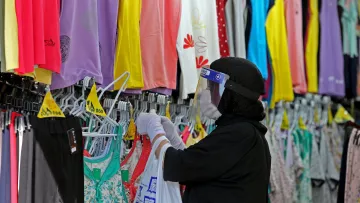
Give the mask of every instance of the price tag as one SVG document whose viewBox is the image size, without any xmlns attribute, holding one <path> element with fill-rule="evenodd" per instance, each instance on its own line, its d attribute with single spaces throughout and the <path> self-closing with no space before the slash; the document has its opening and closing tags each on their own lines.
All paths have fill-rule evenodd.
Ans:
<svg viewBox="0 0 360 203">
<path fill-rule="evenodd" d="M 65 116 L 59 107 L 54 100 L 50 92 L 51 91 L 48 91 L 45 96 L 37 117 L 39 118 L 43 118 L 60 117 L 65 118 Z"/>
<path fill-rule="evenodd" d="M 289 122 L 286 110 L 284 110 L 282 121 L 281 125 L 281 129 L 284 130 L 289 130 Z"/>
<path fill-rule="evenodd" d="M 165 116 L 171 120 L 170 107 L 170 102 L 168 102 L 166 106 L 166 109 Z"/>
<path fill-rule="evenodd" d="M 87 111 L 93 114 L 105 117 L 106 115 L 106 114 L 99 101 L 98 96 L 96 90 L 96 84 L 94 83 L 89 94 L 87 99 L 86 100 L 86 111 Z"/>
<path fill-rule="evenodd" d="M 303 130 L 306 130 L 307 128 L 301 116 L 298 121 L 299 128 Z"/>
<path fill-rule="evenodd" d="M 328 108 L 328 123 L 329 125 L 332 124 L 333 120 L 333 116 L 332 111 L 330 105 Z"/>
<path fill-rule="evenodd" d="M 351 116 L 346 110 L 343 106 L 340 106 L 336 114 L 334 119 L 336 123 L 343 123 L 348 121 L 352 121 L 353 123 L 354 119 Z"/>
<path fill-rule="evenodd" d="M 136 130 L 135 123 L 133 118 L 131 118 L 130 121 L 127 132 L 123 138 L 123 139 L 128 141 L 130 140 L 134 140 L 135 138 Z"/>
</svg>

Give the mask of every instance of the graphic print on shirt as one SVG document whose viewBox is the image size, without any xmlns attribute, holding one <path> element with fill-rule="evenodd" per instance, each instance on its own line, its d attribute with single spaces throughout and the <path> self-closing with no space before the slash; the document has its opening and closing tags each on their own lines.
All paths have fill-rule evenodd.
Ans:
<svg viewBox="0 0 360 203">
<path fill-rule="evenodd" d="M 61 35 L 60 38 L 61 57 L 62 63 L 66 62 L 68 58 L 70 49 L 70 37 L 66 35 Z"/>
<path fill-rule="evenodd" d="M 204 36 L 199 36 L 197 39 L 196 43 L 195 41 L 195 49 L 197 53 L 205 53 L 207 50 L 207 41 L 205 37 Z"/>
<path fill-rule="evenodd" d="M 209 60 L 204 58 L 203 56 L 198 56 L 200 57 L 196 57 L 196 68 L 199 69 L 206 65 L 208 65 Z"/>
<path fill-rule="evenodd" d="M 147 191 L 148 192 L 156 194 L 156 187 L 157 177 L 152 176 L 150 179 Z"/>
<path fill-rule="evenodd" d="M 189 34 L 188 33 L 185 39 L 184 37 L 184 43 L 183 47 L 184 49 L 193 48 L 195 46 L 194 43 L 193 36 Z"/>
<path fill-rule="evenodd" d="M 192 14 L 193 12 L 192 19 L 192 24 L 194 29 L 205 29 L 206 27 L 206 26 L 202 19 L 201 18 L 200 10 L 198 8 L 194 8 Z"/>
</svg>

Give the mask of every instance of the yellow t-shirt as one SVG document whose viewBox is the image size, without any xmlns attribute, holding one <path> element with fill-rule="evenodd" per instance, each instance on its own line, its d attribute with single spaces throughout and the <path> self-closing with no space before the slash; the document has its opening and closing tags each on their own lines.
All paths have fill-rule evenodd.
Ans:
<svg viewBox="0 0 360 203">
<path fill-rule="evenodd" d="M 118 24 L 118 32 L 116 53 L 115 57 L 114 74 L 114 79 L 116 79 L 126 71 L 130 72 L 130 77 L 127 83 L 127 88 L 143 88 L 144 86 L 142 70 L 142 63 L 140 41 L 140 24 L 141 4 L 141 0 L 121 0 L 119 5 Z M 124 82 L 124 78 L 114 84 L 114 90 L 119 90 Z"/>
<path fill-rule="evenodd" d="M 44 84 L 51 85 L 52 79 L 52 71 L 35 66 L 34 68 L 34 72 L 28 73 L 21 76 L 26 76 L 31 77 L 36 81 Z M 20 75 L 22 74 L 15 73 L 15 74 Z"/>
<path fill-rule="evenodd" d="M 15 4 L 15 0 L 7 0 L 5 1 L 4 24 L 4 47 L 6 51 L 5 52 L 6 70 L 8 71 L 13 70 L 19 68 L 19 60 L 18 39 L 18 25 L 17 21 Z"/>
<path fill-rule="evenodd" d="M 267 35 L 267 41 L 270 53 L 274 76 L 273 74 L 273 89 L 272 100 L 270 104 L 270 108 L 274 107 L 276 102 L 283 100 L 288 101 L 293 101 L 294 95 L 292 85 L 292 80 L 290 70 L 289 54 L 288 51 L 286 29 L 285 17 L 284 0 L 276 0 L 274 5 L 269 12 L 268 15 L 265 26 Z"/>
<path fill-rule="evenodd" d="M 319 92 L 318 91 L 318 60 L 317 53 L 318 55 L 319 37 L 319 22 L 318 1 L 310 1 L 310 6 L 309 4 L 311 16 L 309 20 L 307 35 L 306 49 L 305 53 L 306 65 L 307 72 L 308 86 L 308 92 L 315 93 Z"/>
</svg>

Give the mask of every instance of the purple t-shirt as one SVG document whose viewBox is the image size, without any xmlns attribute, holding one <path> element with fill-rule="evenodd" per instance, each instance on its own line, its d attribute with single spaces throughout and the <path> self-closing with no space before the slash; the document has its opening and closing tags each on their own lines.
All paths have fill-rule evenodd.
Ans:
<svg viewBox="0 0 360 203">
<path fill-rule="evenodd" d="M 70 86 L 81 80 L 86 76 L 92 77 L 99 83 L 105 86 L 113 81 L 113 68 L 115 48 L 116 28 L 118 5 L 118 1 L 102 1 L 92 0 L 82 1 L 62 0 L 60 20 L 60 34 L 62 61 L 61 74 L 53 74 L 52 84 L 51 89 L 56 89 Z"/>
<path fill-rule="evenodd" d="M 324 2 L 323 1 L 320 13 L 320 25 L 321 29 L 320 42 L 320 66 L 319 89 L 319 93 L 334 96 L 338 96 L 342 97 L 345 96 L 344 71 L 344 62 L 342 50 L 341 35 L 340 25 L 338 16 L 337 5 L 337 0 L 328 0 Z"/>
</svg>

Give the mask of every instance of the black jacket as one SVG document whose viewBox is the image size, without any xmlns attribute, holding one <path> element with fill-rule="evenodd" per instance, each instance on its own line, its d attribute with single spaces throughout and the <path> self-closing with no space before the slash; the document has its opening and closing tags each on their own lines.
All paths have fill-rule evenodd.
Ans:
<svg viewBox="0 0 360 203">
<path fill-rule="evenodd" d="M 236 116 L 231 116 L 227 115 L 219 118 L 217 122 L 217 128 L 205 138 L 198 143 L 182 151 L 170 148 L 166 151 L 164 163 L 164 180 L 178 182 L 187 186 L 183 199 L 183 203 L 263 203 L 267 202 L 267 197 L 271 160 L 270 154 L 267 142 L 264 136 L 268 129 L 259 122 L 249 120 Z"/>
</svg>

